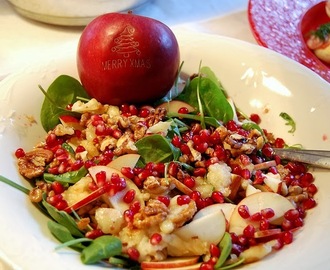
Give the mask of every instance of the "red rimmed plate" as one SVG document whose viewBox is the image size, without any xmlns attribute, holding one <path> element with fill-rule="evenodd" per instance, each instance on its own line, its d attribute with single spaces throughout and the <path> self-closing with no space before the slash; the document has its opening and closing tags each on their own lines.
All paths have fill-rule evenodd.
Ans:
<svg viewBox="0 0 330 270">
<path fill-rule="evenodd" d="M 248 7 L 248 19 L 254 36 L 258 43 L 263 46 L 278 52 L 306 66 L 318 74 L 330 83 L 330 68 L 321 61 L 307 48 L 302 32 L 306 33 L 316 25 L 322 24 L 325 17 L 325 1 L 317 0 L 302 0 L 298 1 L 286 0 L 249 0 Z M 314 6 L 318 6 L 318 11 L 321 15 L 315 17 L 312 11 Z"/>
</svg>

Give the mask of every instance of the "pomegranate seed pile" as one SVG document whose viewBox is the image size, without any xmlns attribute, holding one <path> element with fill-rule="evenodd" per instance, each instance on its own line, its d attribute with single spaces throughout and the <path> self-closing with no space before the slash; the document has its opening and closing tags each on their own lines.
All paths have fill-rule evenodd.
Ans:
<svg viewBox="0 0 330 270">
<path fill-rule="evenodd" d="M 230 234 L 232 245 L 226 264 L 233 263 L 238 260 L 243 252 L 254 246 L 273 241 L 272 249 L 277 251 L 294 240 L 294 232 L 303 226 L 306 211 L 316 206 L 314 196 L 317 191 L 313 176 L 304 164 L 284 161 L 274 154 L 273 147 L 285 147 L 285 141 L 264 130 L 262 135 L 257 129 L 244 130 L 241 123 L 231 120 L 218 127 L 209 126 L 203 127 L 200 122 L 177 118 L 186 124 L 179 127 L 180 132 L 169 135 L 169 131 L 162 129 L 155 133 L 166 137 L 168 142 L 178 155 L 176 159 L 157 162 L 138 163 L 135 167 L 123 166 L 119 173 L 114 173 L 109 177 L 104 170 L 98 171 L 92 179 L 89 169 L 96 166 L 106 166 L 120 156 L 139 153 L 136 142 L 154 134 L 149 129 L 160 123 L 168 121 L 167 112 L 164 108 L 147 106 L 139 107 L 127 104 L 117 107 L 99 104 L 96 100 L 90 100 L 97 104 L 97 109 L 83 111 L 80 118 L 70 123 L 61 123 L 48 133 L 44 141 L 40 143 L 31 151 L 26 151 L 20 148 L 15 152 L 20 173 L 35 185 L 30 194 L 31 201 L 39 203 L 44 200 L 56 209 L 65 211 L 73 216 L 81 232 L 88 238 L 95 239 L 106 234 L 118 236 L 123 244 L 123 253 L 136 262 L 165 260 L 168 256 L 168 238 L 172 232 L 190 222 L 199 211 L 211 205 L 229 203 L 237 205 L 247 196 L 247 186 L 253 187 L 256 192 L 269 192 L 278 194 L 286 198 L 292 203 L 293 207 L 285 213 L 280 225 L 270 222 L 276 213 L 270 206 L 252 214 L 248 205 L 241 204 L 237 209 L 241 218 L 252 222 L 257 225 L 248 224 L 240 234 L 230 231 L 230 219 L 225 230 Z M 97 216 L 98 208 L 109 209 L 113 207 L 103 196 L 113 197 L 124 191 L 120 202 L 127 206 L 111 229 L 104 229 L 105 216 Z M 222 251 L 217 243 L 209 243 L 207 247 L 189 251 L 189 255 L 201 256 L 200 269 L 214 269 Z M 265 182 L 269 175 L 278 176 L 279 181 L 276 190 Z M 216 168 L 222 168 L 221 174 L 229 174 L 218 181 L 213 175 L 217 174 Z M 149 250 L 142 249 L 137 243 L 148 239 Z M 250 118 L 257 124 L 262 120 L 254 113 Z M 79 178 L 74 181 L 62 181 L 64 175 L 72 179 L 79 174 Z M 177 113 L 187 114 L 188 110 L 183 106 Z M 128 183 L 133 183 L 138 189 L 131 188 Z M 78 203 L 89 197 L 85 203 Z"/>
</svg>

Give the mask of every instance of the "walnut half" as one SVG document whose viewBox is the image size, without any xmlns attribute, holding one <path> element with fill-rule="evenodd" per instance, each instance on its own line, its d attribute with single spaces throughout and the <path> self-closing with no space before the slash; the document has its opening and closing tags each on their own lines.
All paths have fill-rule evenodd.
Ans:
<svg viewBox="0 0 330 270">
<path fill-rule="evenodd" d="M 45 169 L 46 165 L 52 161 L 54 156 L 53 152 L 49 150 L 41 148 L 37 148 L 27 153 L 26 152 L 25 156 L 18 159 L 18 169 L 20 174 L 26 178 L 31 179 L 36 178 L 42 175 Z"/>
</svg>

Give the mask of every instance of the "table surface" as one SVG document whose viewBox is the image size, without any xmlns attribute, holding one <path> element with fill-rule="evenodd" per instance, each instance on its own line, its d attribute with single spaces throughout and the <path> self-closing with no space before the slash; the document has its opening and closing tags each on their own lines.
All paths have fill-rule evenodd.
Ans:
<svg viewBox="0 0 330 270">
<path fill-rule="evenodd" d="M 8 2 L 4 0 L 0 0 L 0 34 L 1 38 L 0 47 L 0 80 L 12 73 L 18 72 L 25 67 L 41 61 L 51 54 L 60 50 L 61 46 L 65 46 L 68 43 L 77 42 L 84 27 L 71 27 L 50 25 L 25 18 L 19 15 Z M 247 10 L 248 0 L 209 0 L 205 1 L 195 0 L 150 0 L 149 2 L 133 10 L 134 13 L 154 18 L 161 21 L 172 28 L 180 28 L 192 31 L 214 34 L 232 37 L 256 44 L 255 40 L 249 27 L 247 15 Z"/>
</svg>

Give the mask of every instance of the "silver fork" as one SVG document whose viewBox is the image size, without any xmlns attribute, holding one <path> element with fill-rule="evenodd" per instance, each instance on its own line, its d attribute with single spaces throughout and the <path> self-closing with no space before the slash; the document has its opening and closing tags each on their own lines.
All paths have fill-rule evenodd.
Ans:
<svg viewBox="0 0 330 270">
<path fill-rule="evenodd" d="M 275 152 L 275 154 L 282 158 L 283 159 L 291 160 L 292 161 L 296 161 L 322 168 L 330 169 L 330 151 L 326 150 L 308 150 L 304 149 L 286 148 L 273 148 Z"/>
</svg>

